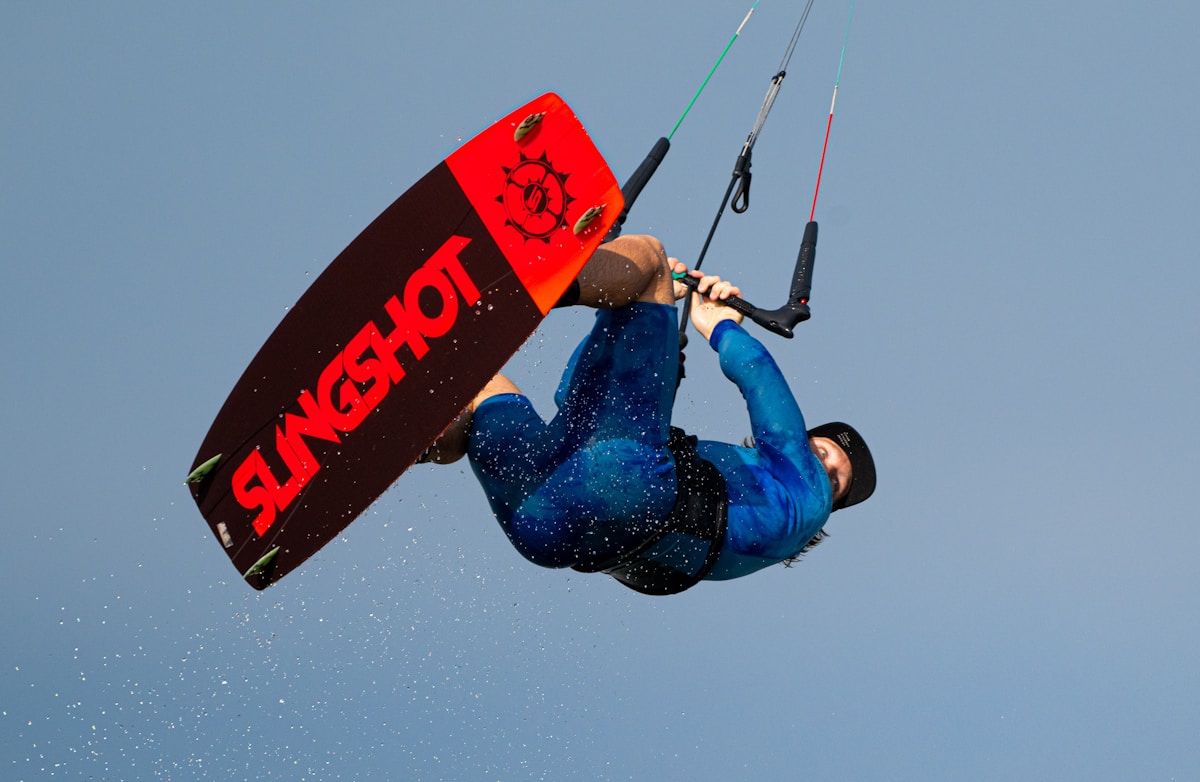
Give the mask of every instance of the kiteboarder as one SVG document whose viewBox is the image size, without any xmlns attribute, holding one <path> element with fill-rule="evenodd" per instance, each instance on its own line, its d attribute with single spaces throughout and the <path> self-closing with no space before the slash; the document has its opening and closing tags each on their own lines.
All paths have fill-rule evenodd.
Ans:
<svg viewBox="0 0 1200 782">
<path fill-rule="evenodd" d="M 796 557 L 819 537 L 831 512 L 866 500 L 875 488 L 875 468 L 865 442 L 851 426 L 836 422 L 809 430 L 780 369 L 760 342 L 741 327 L 742 315 L 721 303 L 741 290 L 716 276 L 690 272 L 699 282 L 691 307 L 691 323 L 717 353 L 723 373 L 737 385 L 747 402 L 752 434 L 744 446 L 697 439 L 670 425 L 679 367 L 676 301 L 687 296 L 687 288 L 672 276 L 687 271 L 653 236 L 623 236 L 597 249 L 563 303 L 597 308 L 595 325 L 570 359 L 556 394 L 557 414 L 546 422 L 511 380 L 497 374 L 425 457 L 446 464 L 466 454 L 498 520 L 514 547 L 531 562 L 547 567 L 607 572 L 632 588 L 651 594 L 675 594 L 703 580 L 729 580 Z"/>
</svg>

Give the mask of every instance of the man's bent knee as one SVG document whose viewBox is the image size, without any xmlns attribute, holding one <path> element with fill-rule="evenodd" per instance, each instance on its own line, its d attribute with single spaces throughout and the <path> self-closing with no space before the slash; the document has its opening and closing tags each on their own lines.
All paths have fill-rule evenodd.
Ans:
<svg viewBox="0 0 1200 782">
<path fill-rule="evenodd" d="M 670 267 L 663 244 L 655 237 L 647 235 L 627 235 L 618 238 L 600 247 L 579 275 L 580 290 L 579 303 L 596 308 L 612 308 L 624 306 L 635 301 L 661 301 L 671 304 Z"/>
<path fill-rule="evenodd" d="M 469 434 L 473 414 L 478 405 L 490 397 L 505 394 L 521 394 L 520 390 L 508 377 L 497 373 L 474 398 L 456 419 L 430 446 L 425 453 L 418 459 L 418 463 L 426 463 L 449 464 L 457 461 L 466 455 L 469 445 Z"/>
</svg>

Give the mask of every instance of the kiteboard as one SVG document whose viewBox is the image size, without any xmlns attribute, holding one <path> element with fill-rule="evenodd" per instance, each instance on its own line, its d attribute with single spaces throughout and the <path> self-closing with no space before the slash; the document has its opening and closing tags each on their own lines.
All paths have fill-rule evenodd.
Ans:
<svg viewBox="0 0 1200 782">
<path fill-rule="evenodd" d="M 560 97 L 548 93 L 519 108 L 460 147 L 404 193 L 345 248 L 307 290 L 265 342 L 225 401 L 200 447 L 187 482 L 199 510 L 239 573 L 256 589 L 264 589 L 300 565 L 340 533 L 418 459 L 531 334 L 569 286 L 614 223 L 623 203 L 618 183 L 577 117 Z"/>
</svg>

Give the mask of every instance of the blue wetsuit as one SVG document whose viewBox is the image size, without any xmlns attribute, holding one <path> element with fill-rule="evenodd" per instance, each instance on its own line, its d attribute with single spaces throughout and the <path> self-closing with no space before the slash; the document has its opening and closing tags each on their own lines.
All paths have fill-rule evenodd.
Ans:
<svg viewBox="0 0 1200 782">
<path fill-rule="evenodd" d="M 614 310 L 599 310 L 593 330 L 573 354 L 555 397 L 560 410 L 548 423 L 539 417 L 526 397 L 510 393 L 489 398 L 476 408 L 471 427 L 469 457 L 499 522 L 517 550 L 534 563 L 549 567 L 568 567 L 583 561 L 620 556 L 655 534 L 672 509 L 676 494 L 675 464 L 667 445 L 678 370 L 676 309 L 669 304 L 637 303 Z M 796 555 L 827 521 L 831 507 L 831 486 L 822 465 L 809 448 L 804 419 L 777 365 L 759 342 L 733 321 L 723 321 L 714 329 L 710 343 L 719 354 L 722 370 L 740 389 L 748 404 L 754 447 L 700 440 L 697 451 L 723 473 L 729 501 L 727 531 L 720 555 L 706 579 L 734 579 Z"/>
</svg>

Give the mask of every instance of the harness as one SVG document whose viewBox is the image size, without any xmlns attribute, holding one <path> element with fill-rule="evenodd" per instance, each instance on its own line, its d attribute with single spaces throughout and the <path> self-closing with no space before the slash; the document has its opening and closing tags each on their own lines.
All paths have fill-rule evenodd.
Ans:
<svg viewBox="0 0 1200 782">
<path fill-rule="evenodd" d="M 715 565 L 726 534 L 728 500 L 724 478 L 712 463 L 700 457 L 696 449 L 697 439 L 672 426 L 668 445 L 676 462 L 677 498 L 672 510 L 663 521 L 661 529 L 632 551 L 602 562 L 581 562 L 572 567 L 581 573 L 604 572 L 635 591 L 650 595 L 667 595 L 680 593 L 700 582 Z"/>
</svg>

